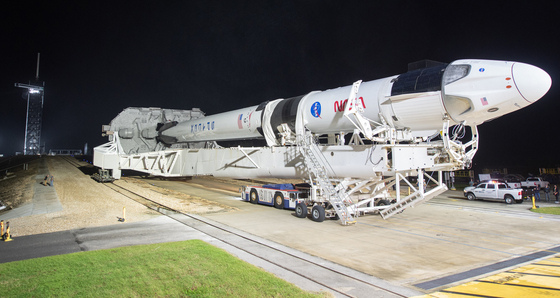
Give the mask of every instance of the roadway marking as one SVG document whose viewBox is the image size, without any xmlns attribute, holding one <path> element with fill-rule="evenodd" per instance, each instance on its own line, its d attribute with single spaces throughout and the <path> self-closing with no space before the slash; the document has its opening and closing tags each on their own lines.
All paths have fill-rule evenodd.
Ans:
<svg viewBox="0 0 560 298">
<path fill-rule="evenodd" d="M 503 272 L 487 277 L 425 295 L 415 297 L 415 298 L 450 297 L 551 297 L 560 296 L 560 257 L 553 257 L 548 259 Z"/>
</svg>

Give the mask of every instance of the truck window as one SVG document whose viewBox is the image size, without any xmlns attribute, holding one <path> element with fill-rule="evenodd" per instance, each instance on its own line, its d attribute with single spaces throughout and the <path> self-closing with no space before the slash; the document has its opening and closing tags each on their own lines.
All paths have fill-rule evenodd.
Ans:
<svg viewBox="0 0 560 298">
<path fill-rule="evenodd" d="M 495 189 L 495 184 L 488 184 L 487 187 L 487 189 Z"/>
<path fill-rule="evenodd" d="M 498 189 L 505 189 L 506 187 L 506 185 L 504 184 L 499 184 L 498 187 Z"/>
<path fill-rule="evenodd" d="M 476 188 L 481 188 L 482 189 L 486 188 L 486 184 L 479 184 L 479 186 L 478 184 Z"/>
</svg>

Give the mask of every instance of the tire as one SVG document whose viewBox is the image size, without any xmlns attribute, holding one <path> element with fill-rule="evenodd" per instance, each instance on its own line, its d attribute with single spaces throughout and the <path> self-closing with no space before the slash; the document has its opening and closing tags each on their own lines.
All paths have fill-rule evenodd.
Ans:
<svg viewBox="0 0 560 298">
<path fill-rule="evenodd" d="M 338 220 L 340 219 L 334 208 L 332 204 L 329 203 L 326 209 L 325 208 L 325 212 L 326 214 L 326 211 L 330 211 L 334 212 L 334 216 L 330 216 L 329 219 L 334 220 Z M 327 218 L 326 215 L 325 216 L 325 218 Z"/>
<path fill-rule="evenodd" d="M 254 189 L 251 189 L 250 194 L 250 198 L 249 198 L 251 203 L 256 204 L 258 203 L 259 197 L 256 189 L 252 188 Z"/>
<path fill-rule="evenodd" d="M 519 204 L 523 203 L 523 199 L 519 200 L 515 200 L 516 205 L 517 204 Z"/>
<path fill-rule="evenodd" d="M 295 213 L 296 213 L 296 217 L 300 218 L 304 218 L 307 217 L 308 210 L 306 204 L 302 202 L 299 202 L 301 203 L 296 204 Z"/>
<path fill-rule="evenodd" d="M 323 222 L 325 218 L 325 209 L 320 205 L 315 205 L 312 209 L 311 216 L 312 220 L 318 222 Z"/>
<path fill-rule="evenodd" d="M 375 205 L 378 206 L 386 206 L 390 205 L 390 202 L 387 200 L 381 200 Z"/>
<path fill-rule="evenodd" d="M 471 201 L 476 199 L 476 196 L 472 193 L 468 193 L 467 195 L 467 199 L 470 200 L 471 200 Z"/>
<path fill-rule="evenodd" d="M 276 192 L 274 196 L 274 207 L 278 209 L 284 209 L 284 197 L 282 193 L 280 192 Z"/>
<path fill-rule="evenodd" d="M 508 204 L 512 204 L 514 201 L 513 197 L 509 195 L 506 195 L 504 198 L 505 203 Z"/>
</svg>

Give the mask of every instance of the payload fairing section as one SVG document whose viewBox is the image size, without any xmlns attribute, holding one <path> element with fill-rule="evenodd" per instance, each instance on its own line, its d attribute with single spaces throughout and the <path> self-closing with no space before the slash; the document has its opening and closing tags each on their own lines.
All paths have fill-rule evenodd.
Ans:
<svg viewBox="0 0 560 298">
<path fill-rule="evenodd" d="M 387 217 L 419 202 L 424 201 L 444 191 L 441 172 L 468 168 L 478 147 L 478 134 L 475 126 L 528 106 L 544 96 L 551 86 L 551 77 L 539 67 L 517 62 L 478 60 L 458 60 L 448 64 L 434 63 L 428 67 L 412 69 L 403 74 L 324 91 L 314 91 L 301 96 L 264 102 L 258 105 L 205 117 L 200 110 L 187 111 L 165 110 L 155 108 L 127 109 L 103 129 L 110 139 L 110 143 L 94 148 L 94 162 L 96 166 L 113 170 L 115 178 L 120 177 L 120 170 L 129 169 L 165 176 L 187 176 L 208 175 L 237 178 L 257 178 L 268 177 L 305 179 L 318 188 L 318 197 L 310 200 L 309 205 L 321 204 L 327 211 L 327 217 L 338 215 L 343 223 L 352 222 L 354 217 L 367 212 L 376 211 Z M 242 141 L 264 139 L 266 147 L 220 147 L 220 141 Z M 422 182 L 425 176 L 437 185 L 426 193 L 422 187 L 415 187 L 403 178 L 414 175 Z M 400 198 L 399 186 L 402 179 L 416 192 L 403 199 Z M 375 201 L 397 196 L 390 206 L 376 206 Z M 471 139 L 463 143 L 459 140 L 469 126 Z M 425 174 L 426 171 L 439 171 L 439 181 Z M 394 185 L 397 193 L 393 196 L 389 190 Z"/>
</svg>

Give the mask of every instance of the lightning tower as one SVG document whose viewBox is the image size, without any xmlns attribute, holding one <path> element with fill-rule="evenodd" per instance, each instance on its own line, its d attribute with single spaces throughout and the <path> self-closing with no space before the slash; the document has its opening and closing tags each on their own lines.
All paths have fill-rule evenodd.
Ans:
<svg viewBox="0 0 560 298">
<path fill-rule="evenodd" d="M 41 148 L 41 140 L 42 117 L 44 98 L 44 82 L 39 81 L 39 67 L 40 53 L 38 53 L 36 76 L 34 83 L 29 82 L 29 84 L 15 83 L 16 87 L 24 88 L 28 90 L 22 97 L 27 97 L 27 107 L 26 126 L 24 146 L 24 155 L 35 155 L 43 153 L 44 148 Z"/>
</svg>

